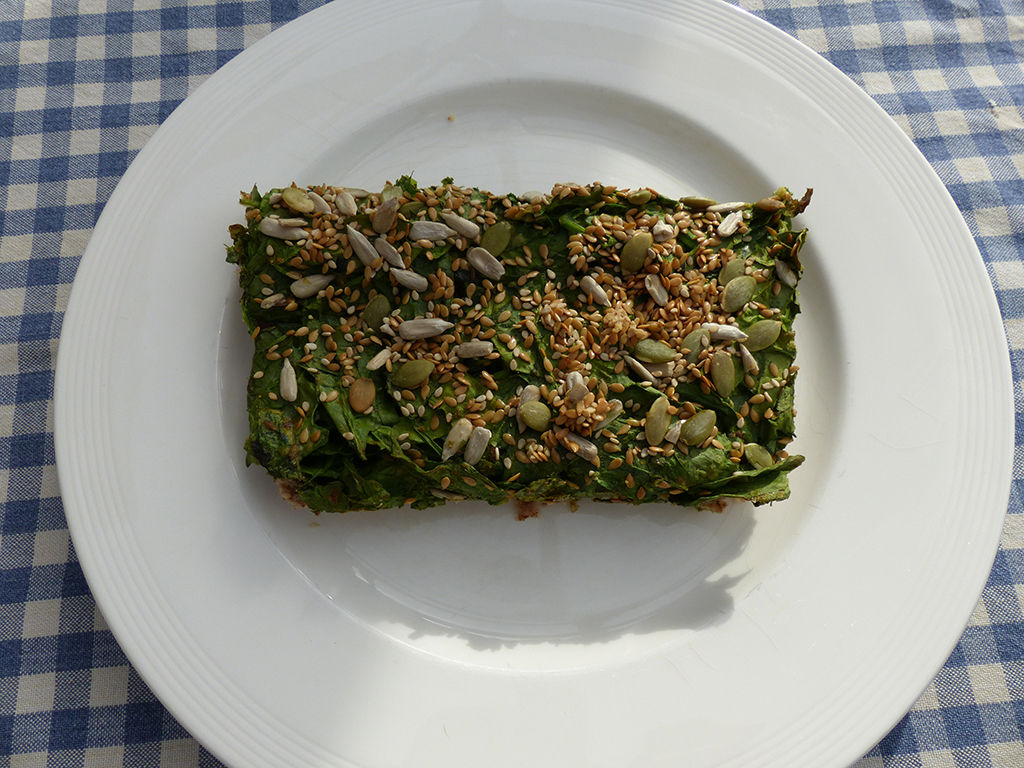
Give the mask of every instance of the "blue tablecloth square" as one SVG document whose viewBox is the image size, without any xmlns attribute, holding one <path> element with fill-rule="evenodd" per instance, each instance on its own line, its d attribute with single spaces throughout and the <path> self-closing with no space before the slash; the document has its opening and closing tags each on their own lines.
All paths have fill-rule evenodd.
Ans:
<svg viewBox="0 0 1024 768">
<path fill-rule="evenodd" d="M 1024 660 L 1024 633 L 1021 633 L 1019 624 L 996 624 L 991 627 L 996 642 L 999 659 L 1004 662 Z"/>
<path fill-rule="evenodd" d="M 59 671 L 83 669 L 90 669 L 94 666 L 93 659 L 94 633 L 90 631 L 80 631 L 58 635 L 57 642 L 55 669 Z"/>
<path fill-rule="evenodd" d="M 6 605 L 24 603 L 28 599 L 29 587 L 31 579 L 32 569 L 29 565 L 24 567 L 4 568 L 0 575 L 0 603 Z M 4 560 L 10 560 L 5 552 Z M 7 545 L 6 540 L 3 545 Z"/>
<path fill-rule="evenodd" d="M 157 701 L 131 703 L 125 707 L 125 742 L 129 744 L 158 741 L 162 736 L 165 711 Z"/>
<path fill-rule="evenodd" d="M 86 706 L 81 708 L 57 710 L 53 712 L 51 724 L 51 736 L 49 749 L 55 750 L 83 749 L 88 746 L 89 724 L 89 710 Z"/>
<path fill-rule="evenodd" d="M 37 466 L 53 463 L 52 442 L 46 433 L 29 434 L 15 435 L 9 439 L 9 448 L 6 452 L 10 468 L 20 468 Z"/>
<path fill-rule="evenodd" d="M 0 525 L 3 535 L 31 532 L 37 530 L 37 522 L 41 503 L 39 499 L 26 499 L 17 501 L 11 501 L 0 504 Z M 3 441 L 0 441 L 0 457 L 2 457 L 3 447 Z"/>
<path fill-rule="evenodd" d="M 22 658 L 22 654 L 24 642 L 19 636 L 12 639 L 0 640 L 0 677 L 16 677 L 21 673 Z"/>
<path fill-rule="evenodd" d="M 227 27 L 235 27 L 242 26 L 245 21 L 245 11 L 243 3 L 239 2 L 222 2 L 217 4 L 216 9 L 216 26 L 220 28 Z"/>
</svg>

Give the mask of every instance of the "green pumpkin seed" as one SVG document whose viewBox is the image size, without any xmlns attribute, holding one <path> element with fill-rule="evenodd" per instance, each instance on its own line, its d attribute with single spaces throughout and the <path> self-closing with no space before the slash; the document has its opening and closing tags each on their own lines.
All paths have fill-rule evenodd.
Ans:
<svg viewBox="0 0 1024 768">
<path fill-rule="evenodd" d="M 756 469 L 761 469 L 769 467 L 774 464 L 773 458 L 771 454 L 767 449 L 760 445 L 755 443 L 749 443 L 744 445 L 744 455 L 749 463 Z"/>
<path fill-rule="evenodd" d="M 547 405 L 540 401 L 529 401 L 531 402 L 521 403 L 518 410 L 518 414 L 522 417 L 523 422 L 529 427 L 537 431 L 544 431 L 547 427 L 551 418 L 551 412 Z"/>
<path fill-rule="evenodd" d="M 399 214 L 408 220 L 413 219 L 419 211 L 423 210 L 427 206 L 424 202 L 416 200 L 401 205 L 398 210 Z"/>
<path fill-rule="evenodd" d="M 668 397 L 662 395 L 652 404 L 646 415 L 644 428 L 647 441 L 649 445 L 659 445 L 663 442 L 671 420 L 667 410 L 669 403 Z"/>
<path fill-rule="evenodd" d="M 691 209 L 704 209 L 716 203 L 715 200 L 698 196 L 683 197 L 680 202 Z"/>
<path fill-rule="evenodd" d="M 742 275 L 734 278 L 725 285 L 722 298 L 722 305 L 725 312 L 733 313 L 742 309 L 752 297 L 757 286 L 756 279 L 752 276 Z"/>
<path fill-rule="evenodd" d="M 785 203 L 777 198 L 763 198 L 755 203 L 755 206 L 760 210 L 772 212 L 778 211 L 785 207 Z"/>
<path fill-rule="evenodd" d="M 710 331 L 706 328 L 701 327 L 696 329 L 687 335 L 681 342 L 681 348 L 690 350 L 686 355 L 686 359 L 688 363 L 695 363 L 701 352 L 710 342 Z"/>
<path fill-rule="evenodd" d="M 620 256 L 620 264 L 624 272 L 633 273 L 641 269 L 646 262 L 649 248 L 653 245 L 653 236 L 650 232 L 642 231 L 634 234 L 623 246 Z"/>
<path fill-rule="evenodd" d="M 736 384 L 735 368 L 732 355 L 720 350 L 712 355 L 711 366 L 711 378 L 716 390 L 724 397 L 728 397 L 732 392 Z"/>
<path fill-rule="evenodd" d="M 399 198 L 404 194 L 404 190 L 399 186 L 389 184 L 381 191 L 381 202 L 383 203 L 389 200 Z"/>
<path fill-rule="evenodd" d="M 428 379 L 435 369 L 435 365 L 433 361 L 426 359 L 414 359 L 404 363 L 395 370 L 392 376 L 392 382 L 396 388 L 407 389 L 418 386 Z"/>
<path fill-rule="evenodd" d="M 754 352 L 765 349 L 773 345 L 779 337 L 781 331 L 782 325 L 781 321 L 775 320 L 763 319 L 756 322 L 749 328 L 745 330 L 749 337 L 744 343 L 749 351 Z"/>
<path fill-rule="evenodd" d="M 652 197 L 650 190 L 646 189 L 640 189 L 633 192 L 627 196 L 628 202 L 634 205 L 643 205 L 650 201 Z"/>
<path fill-rule="evenodd" d="M 652 339 L 644 339 L 637 344 L 634 350 L 635 357 L 641 361 L 655 363 L 663 363 L 671 361 L 675 358 L 675 351 L 668 345 L 662 342 Z"/>
<path fill-rule="evenodd" d="M 513 227 L 511 223 L 506 221 L 498 221 L 486 229 L 481 236 L 479 246 L 487 251 L 492 255 L 496 257 L 500 255 L 508 246 L 511 240 L 513 232 Z"/>
<path fill-rule="evenodd" d="M 736 257 L 730 260 L 721 270 L 718 277 L 718 282 L 720 286 L 726 286 L 731 280 L 744 274 L 746 263 L 745 259 Z"/>
<path fill-rule="evenodd" d="M 315 209 L 315 203 L 304 190 L 290 186 L 289 188 L 283 189 L 281 193 L 283 202 L 292 210 L 299 213 L 307 214 L 312 213 Z"/>
<path fill-rule="evenodd" d="M 385 319 L 392 309 L 391 305 L 387 298 L 382 294 L 378 294 L 371 298 L 368 302 L 362 313 L 362 320 L 371 331 L 377 332 Z"/>
<path fill-rule="evenodd" d="M 680 438 L 687 446 L 697 446 L 704 442 L 713 432 L 716 422 L 716 413 L 712 410 L 702 410 L 686 420 L 680 430 Z"/>
<path fill-rule="evenodd" d="M 372 406 L 375 399 L 375 385 L 372 379 L 366 378 L 357 378 L 352 384 L 348 393 L 349 404 L 353 410 L 359 413 L 364 413 Z"/>
</svg>

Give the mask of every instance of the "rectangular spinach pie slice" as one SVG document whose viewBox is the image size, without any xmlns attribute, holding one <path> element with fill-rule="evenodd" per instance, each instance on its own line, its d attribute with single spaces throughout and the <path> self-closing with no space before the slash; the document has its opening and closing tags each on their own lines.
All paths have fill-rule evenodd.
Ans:
<svg viewBox="0 0 1024 768">
<path fill-rule="evenodd" d="M 242 194 L 246 224 L 232 226 L 228 260 L 240 266 L 242 316 L 256 345 L 247 390 L 250 433 L 246 445 L 248 463 L 259 463 L 277 480 L 285 497 L 318 513 L 412 505 L 418 509 L 462 498 L 522 504 L 588 498 L 600 501 L 710 506 L 730 497 L 760 504 L 788 497 L 788 474 L 804 459 L 785 450 L 794 433 L 794 318 L 798 311 L 799 250 L 806 236 L 791 221 L 809 203 L 810 191 L 798 200 L 785 187 L 752 204 L 695 198 L 671 199 L 649 189 L 621 189 L 600 184 L 555 186 L 550 193 L 499 194 L 453 185 L 451 178 L 428 188 L 405 176 L 377 193 L 339 186 L 289 187 Z"/>
</svg>

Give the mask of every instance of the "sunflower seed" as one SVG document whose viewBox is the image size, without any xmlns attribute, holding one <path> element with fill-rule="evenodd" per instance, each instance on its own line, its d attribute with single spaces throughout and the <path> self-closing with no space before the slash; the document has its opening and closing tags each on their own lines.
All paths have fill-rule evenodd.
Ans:
<svg viewBox="0 0 1024 768">
<path fill-rule="evenodd" d="M 666 362 L 664 363 L 644 363 L 645 367 L 656 377 L 661 378 L 667 377 L 673 375 L 675 367 L 672 362 Z"/>
<path fill-rule="evenodd" d="M 260 305 L 261 309 L 269 309 L 286 304 L 287 300 L 283 293 L 274 293 L 261 301 Z"/>
<path fill-rule="evenodd" d="M 667 430 L 664 439 L 667 442 L 674 444 L 678 442 L 683 422 L 682 420 L 676 420 Z"/>
<path fill-rule="evenodd" d="M 392 268 L 390 273 L 401 286 L 417 291 L 426 291 L 429 286 L 429 282 L 427 278 L 414 271 L 402 268 Z"/>
<path fill-rule="evenodd" d="M 710 340 L 715 341 L 745 341 L 747 338 L 747 334 L 737 327 L 732 325 L 712 323 L 704 323 L 701 328 L 708 330 L 710 334 Z"/>
<path fill-rule="evenodd" d="M 526 430 L 526 424 L 523 420 L 521 413 L 522 406 L 527 403 L 539 400 L 540 396 L 539 388 L 535 385 L 526 385 L 520 394 L 519 399 L 519 404 L 516 415 L 519 431 L 522 432 Z"/>
<path fill-rule="evenodd" d="M 572 401 L 580 401 L 588 394 L 589 390 L 582 374 L 577 371 L 571 371 L 566 378 L 566 397 Z"/>
<path fill-rule="evenodd" d="M 759 365 L 748 348 L 743 344 L 739 344 L 738 347 L 743 368 L 746 373 L 756 376 L 759 374 Z"/>
<path fill-rule="evenodd" d="M 283 358 L 279 387 L 280 395 L 283 399 L 289 402 L 293 402 L 297 399 L 298 393 L 297 377 L 294 369 L 288 358 Z"/>
<path fill-rule="evenodd" d="M 349 217 L 354 216 L 357 212 L 357 206 L 353 195 L 347 191 L 341 191 L 336 194 L 335 199 L 335 205 L 342 216 Z"/>
<path fill-rule="evenodd" d="M 473 247 L 467 254 L 467 259 L 473 267 L 486 277 L 495 280 L 501 279 L 505 272 L 505 268 L 499 260 L 483 247 Z"/>
<path fill-rule="evenodd" d="M 493 343 L 489 341 L 477 340 L 472 340 L 459 344 L 454 347 L 455 354 L 461 359 L 465 359 L 482 357 L 490 354 L 493 350 Z"/>
<path fill-rule="evenodd" d="M 310 190 L 306 193 L 312 201 L 314 205 L 313 212 L 321 214 L 331 214 L 331 206 L 319 194 Z"/>
<path fill-rule="evenodd" d="M 358 413 L 364 413 L 372 407 L 375 399 L 375 385 L 372 379 L 360 377 L 356 379 L 352 384 L 349 390 L 348 397 L 351 408 Z"/>
<path fill-rule="evenodd" d="M 440 222 L 430 221 L 418 220 L 411 223 L 409 234 L 409 238 L 414 241 L 419 240 L 442 241 L 457 234 L 455 230 Z"/>
<path fill-rule="evenodd" d="M 394 226 L 397 216 L 399 203 L 397 198 L 390 198 L 380 205 L 375 211 L 371 219 L 372 228 L 379 234 L 383 234 L 387 232 Z"/>
<path fill-rule="evenodd" d="M 648 293 L 659 306 L 664 306 L 668 303 L 669 297 L 667 291 L 658 275 L 653 273 L 645 276 L 644 283 Z"/>
<path fill-rule="evenodd" d="M 466 443 L 470 436 L 473 430 L 473 425 L 467 418 L 459 418 L 452 426 L 444 442 L 442 452 L 442 461 L 446 461 L 460 451 Z"/>
<path fill-rule="evenodd" d="M 398 251 L 384 236 L 376 238 L 373 244 L 376 251 L 390 266 L 401 269 L 405 266 L 404 261 L 401 255 Z"/>
<path fill-rule="evenodd" d="M 360 261 L 366 266 L 372 266 L 378 260 L 378 254 L 367 238 L 350 224 L 346 226 L 349 242 Z"/>
<path fill-rule="evenodd" d="M 568 432 L 564 439 L 569 443 L 577 447 L 575 453 L 585 460 L 591 461 L 598 457 L 598 448 L 593 442 L 584 437 L 572 432 Z"/>
<path fill-rule="evenodd" d="M 540 203 L 544 201 L 545 195 L 544 193 L 536 190 L 528 190 L 520 195 L 521 198 L 532 204 Z"/>
<path fill-rule="evenodd" d="M 630 355 L 625 355 L 624 358 L 629 367 L 642 379 L 653 384 L 657 383 L 657 379 L 648 368 Z"/>
<path fill-rule="evenodd" d="M 453 323 L 437 318 L 417 318 L 403 321 L 399 327 L 399 335 L 406 340 L 412 340 L 428 338 L 442 334 L 454 327 Z"/>
<path fill-rule="evenodd" d="M 366 365 L 367 370 L 377 370 L 383 366 L 390 357 L 391 353 L 391 349 L 382 349 L 374 355 Z"/>
<path fill-rule="evenodd" d="M 259 229 L 264 235 L 285 240 L 297 240 L 306 238 L 308 234 L 305 230 L 298 227 L 281 225 L 281 220 L 267 217 L 260 220 Z"/>
<path fill-rule="evenodd" d="M 663 221 L 660 221 L 653 226 L 651 231 L 655 242 L 661 243 L 667 241 L 673 237 L 675 230 L 673 226 Z"/>
<path fill-rule="evenodd" d="M 440 498 L 449 501 L 461 501 L 466 499 L 465 495 L 450 492 L 438 489 L 431 489 L 431 494 L 438 498 Z"/>
<path fill-rule="evenodd" d="M 587 296 L 596 304 L 607 307 L 611 306 L 611 302 L 606 292 L 596 281 L 592 276 L 586 275 L 580 281 L 580 287 Z"/>
<path fill-rule="evenodd" d="M 646 438 L 649 445 L 660 445 L 666 434 L 669 426 L 670 418 L 668 411 L 669 399 L 662 394 L 650 407 L 646 414 L 644 429 Z"/>
<path fill-rule="evenodd" d="M 480 229 L 479 225 L 451 211 L 445 211 L 440 214 L 445 223 L 459 234 L 468 239 L 475 242 L 480 238 Z"/>
<path fill-rule="evenodd" d="M 332 282 L 335 276 L 332 274 L 312 274 L 298 279 L 291 283 L 290 288 L 292 294 L 298 298 L 308 298 L 315 295 Z"/>
<path fill-rule="evenodd" d="M 465 446 L 464 455 L 464 461 L 471 465 L 476 465 L 482 457 L 488 445 L 492 435 L 490 431 L 486 428 L 481 426 L 477 426 L 472 431 Z"/>
<path fill-rule="evenodd" d="M 315 208 L 315 203 L 309 196 L 306 191 L 295 187 L 290 187 L 282 190 L 282 200 L 288 208 L 298 213 L 308 214 L 314 212 Z"/>
<path fill-rule="evenodd" d="M 593 426 L 592 431 L 596 434 L 605 428 L 622 414 L 624 407 L 622 402 L 616 398 L 607 402 L 611 406 L 600 422 Z"/>
<path fill-rule="evenodd" d="M 775 272 L 780 281 L 792 289 L 797 285 L 798 279 L 796 272 L 788 265 L 784 261 L 777 260 L 775 263 Z"/>
<path fill-rule="evenodd" d="M 743 219 L 743 211 L 736 210 L 726 216 L 719 224 L 716 230 L 717 234 L 721 237 L 729 237 L 735 233 Z"/>
<path fill-rule="evenodd" d="M 707 207 L 707 212 L 730 213 L 745 208 L 747 204 L 742 201 L 718 203 Z"/>
</svg>

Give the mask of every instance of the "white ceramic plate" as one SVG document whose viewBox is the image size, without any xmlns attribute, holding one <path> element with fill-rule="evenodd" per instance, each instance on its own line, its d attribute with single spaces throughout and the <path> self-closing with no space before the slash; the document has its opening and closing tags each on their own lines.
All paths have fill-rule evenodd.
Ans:
<svg viewBox="0 0 1024 768">
<path fill-rule="evenodd" d="M 224 67 L 171 115 L 130 168 L 102 215 L 79 273 L 66 319 L 57 376 L 57 451 L 64 502 L 77 551 L 100 607 L 131 660 L 176 718 L 231 766 L 839 766 L 862 755 L 907 710 L 956 642 L 989 569 L 1007 500 L 1012 433 L 1009 367 L 997 307 L 975 246 L 945 189 L 912 144 L 862 92 L 818 56 L 751 16 L 716 2 L 338 1 L 271 34 Z M 703 192 L 724 199 L 757 199 L 781 184 L 817 190 L 803 222 L 813 230 L 804 257 L 797 448 L 809 459 L 792 477 L 793 497 L 770 508 L 735 507 L 723 515 L 657 507 L 547 508 L 538 518 L 518 523 L 511 509 L 467 506 L 313 518 L 282 503 L 261 469 L 243 467 L 244 387 L 250 347 L 238 315 L 234 270 L 223 261 L 227 226 L 239 220 L 238 190 L 299 180 L 374 187 L 405 172 L 503 191 L 542 188 L 563 180 L 654 186 L 667 193 Z"/>
</svg>

